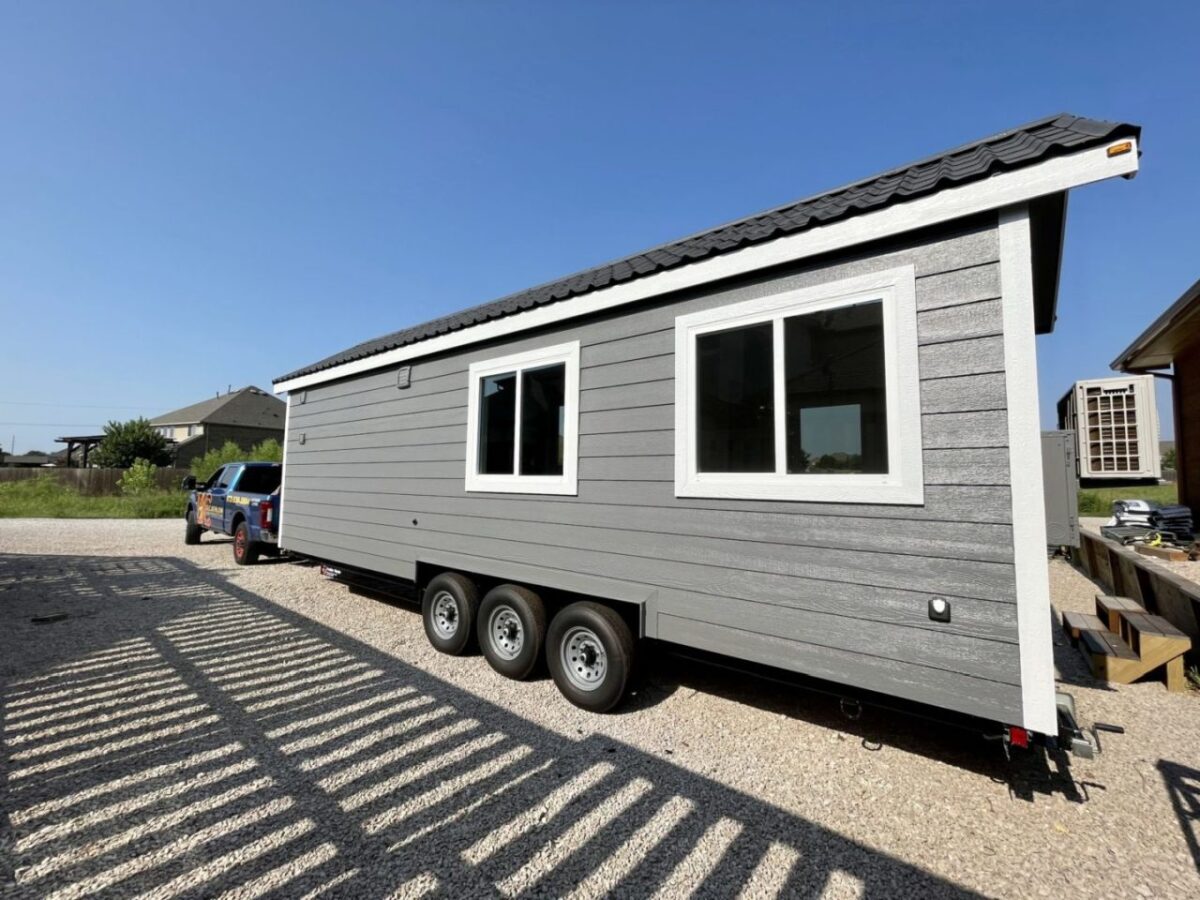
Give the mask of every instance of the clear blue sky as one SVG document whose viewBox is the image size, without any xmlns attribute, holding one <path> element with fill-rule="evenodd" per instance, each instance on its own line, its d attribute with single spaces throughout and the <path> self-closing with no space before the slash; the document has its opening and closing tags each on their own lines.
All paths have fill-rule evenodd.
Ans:
<svg viewBox="0 0 1200 900">
<path fill-rule="evenodd" d="M 1080 189 L 1072 197 L 1057 333 L 1039 341 L 1044 423 L 1051 424 L 1053 402 L 1075 378 L 1103 376 L 1112 357 L 1199 275 L 1200 103 L 1195 56 L 1195 4 L 922 4 L 916 13 L 902 4 L 584 3 L 11 3 L 0 14 L 0 447 L 52 449 L 56 435 L 98 430 L 107 419 L 157 414 L 237 385 L 258 384 L 362 340 L 829 187 L 1057 111 L 1143 124 L 1143 172 L 1135 179 Z"/>
</svg>

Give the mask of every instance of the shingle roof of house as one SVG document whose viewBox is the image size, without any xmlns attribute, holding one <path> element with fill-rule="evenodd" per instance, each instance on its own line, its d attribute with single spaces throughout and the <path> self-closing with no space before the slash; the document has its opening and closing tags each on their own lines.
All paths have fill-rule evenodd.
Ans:
<svg viewBox="0 0 1200 900">
<path fill-rule="evenodd" d="M 1092 147 L 1122 137 L 1138 137 L 1140 127 L 1063 114 L 1041 119 L 868 178 L 556 280 L 463 311 L 367 341 L 276 379 L 277 383 L 537 307 L 753 245 L 953 187 Z"/>
<path fill-rule="evenodd" d="M 265 428 L 283 428 L 286 403 L 253 385 L 152 418 L 151 425 L 164 425 L 216 424 Z"/>
<path fill-rule="evenodd" d="M 53 461 L 54 457 L 52 454 L 38 453 L 28 453 L 24 454 L 10 454 L 4 455 L 2 461 L 4 465 L 12 467 L 16 466 L 35 465 L 39 466 L 47 464 Z"/>
</svg>

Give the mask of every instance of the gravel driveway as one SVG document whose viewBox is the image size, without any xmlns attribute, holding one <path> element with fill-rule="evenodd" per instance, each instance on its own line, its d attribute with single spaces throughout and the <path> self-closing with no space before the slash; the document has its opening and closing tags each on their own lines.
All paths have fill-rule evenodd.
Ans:
<svg viewBox="0 0 1200 900">
<path fill-rule="evenodd" d="M 568 706 L 547 678 L 520 685 L 500 678 L 479 657 L 449 658 L 431 651 L 414 608 L 353 594 L 302 565 L 273 562 L 236 569 L 225 541 L 184 547 L 181 522 L 0 520 L 0 652 L 4 753 L 1 769 L 0 894 L 6 897 L 152 896 L 669 896 L 1200 896 L 1200 699 L 1150 683 L 1110 690 L 1093 683 L 1074 651 L 1059 647 L 1060 674 L 1076 694 L 1083 717 L 1124 724 L 1129 733 L 1106 738 L 1104 755 L 1063 772 L 1041 755 L 1006 764 L 999 747 L 919 719 L 874 712 L 848 722 L 830 698 L 667 657 L 650 664 L 637 694 L 616 714 L 599 718 Z M 1053 564 L 1054 590 L 1059 607 L 1085 608 L 1094 587 L 1064 563 Z M 35 625 L 30 618 L 62 612 L 67 619 Z"/>
</svg>

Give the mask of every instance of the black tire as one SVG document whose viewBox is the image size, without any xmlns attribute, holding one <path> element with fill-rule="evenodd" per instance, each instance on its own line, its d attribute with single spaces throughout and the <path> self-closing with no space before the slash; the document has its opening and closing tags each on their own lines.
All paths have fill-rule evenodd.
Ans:
<svg viewBox="0 0 1200 900">
<path fill-rule="evenodd" d="M 452 572 L 444 572 L 433 578 L 424 591 L 422 606 L 422 618 L 427 637 L 434 648 L 449 655 L 462 655 L 470 649 L 475 637 L 475 624 L 479 607 L 478 589 L 468 577 Z"/>
<path fill-rule="evenodd" d="M 185 544 L 190 545 L 195 545 L 200 543 L 201 537 L 203 530 L 196 521 L 195 510 L 189 509 L 186 515 Z"/>
<path fill-rule="evenodd" d="M 520 586 L 505 583 L 489 591 L 480 605 L 477 618 L 477 638 L 483 655 L 494 670 L 507 677 L 517 680 L 524 680 L 532 674 L 540 661 L 546 633 L 546 617 L 543 603 L 535 592 Z"/>
<path fill-rule="evenodd" d="M 257 542 L 251 540 L 249 527 L 246 521 L 241 521 L 235 529 L 233 543 L 233 553 L 235 562 L 240 565 L 248 565 L 256 563 L 262 550 Z"/>
<path fill-rule="evenodd" d="M 551 622 L 546 641 L 546 657 L 551 674 L 561 693 L 574 705 L 593 712 L 605 712 L 611 709 L 623 698 L 633 669 L 635 646 L 634 638 L 624 620 L 612 609 L 595 602 L 581 601 L 570 605 L 559 612 Z"/>
</svg>

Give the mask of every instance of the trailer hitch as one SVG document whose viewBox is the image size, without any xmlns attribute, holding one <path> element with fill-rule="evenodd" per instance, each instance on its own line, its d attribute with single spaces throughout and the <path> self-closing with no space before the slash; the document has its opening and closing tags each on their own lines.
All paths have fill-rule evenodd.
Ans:
<svg viewBox="0 0 1200 900">
<path fill-rule="evenodd" d="M 1125 734 L 1124 726 L 1098 722 L 1094 723 L 1090 731 L 1086 731 L 1079 725 L 1073 696 L 1064 692 L 1056 692 L 1056 698 L 1059 726 L 1058 741 L 1074 755 L 1084 759 L 1092 759 L 1103 750 L 1099 733 Z"/>
</svg>

